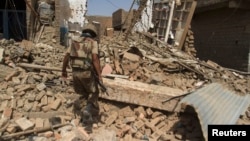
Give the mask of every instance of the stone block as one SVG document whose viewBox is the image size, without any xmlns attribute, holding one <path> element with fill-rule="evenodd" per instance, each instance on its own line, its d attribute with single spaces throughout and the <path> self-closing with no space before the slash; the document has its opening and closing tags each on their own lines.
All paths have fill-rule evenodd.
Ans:
<svg viewBox="0 0 250 141">
<path fill-rule="evenodd" d="M 7 127 L 6 131 L 10 133 L 12 133 L 16 132 L 17 128 L 17 125 L 12 123 Z"/>
<path fill-rule="evenodd" d="M 127 123 L 125 124 L 133 122 L 136 120 L 136 117 L 125 117 L 123 123 Z"/>
<path fill-rule="evenodd" d="M 11 119 L 12 113 L 12 108 L 10 108 L 6 107 L 3 112 L 2 117 L 3 118 Z"/>
<path fill-rule="evenodd" d="M 134 116 L 135 114 L 133 110 L 132 110 L 130 106 L 127 106 L 125 107 L 120 110 L 119 111 L 119 116 L 129 117 L 130 116 Z"/>
<path fill-rule="evenodd" d="M 25 98 L 32 102 L 35 101 L 36 97 L 36 94 L 34 93 L 29 93 L 25 95 Z"/>
<path fill-rule="evenodd" d="M 28 118 L 22 117 L 24 118 L 20 118 L 16 120 L 15 119 L 15 123 L 24 131 L 30 129 L 34 127 L 34 123 L 27 119 Z"/>
<path fill-rule="evenodd" d="M 4 111 L 6 107 L 8 107 L 9 102 L 7 101 L 9 100 L 5 100 L 1 102 L 0 105 L 0 112 Z"/>
<path fill-rule="evenodd" d="M 135 114 L 138 116 L 141 114 L 143 114 L 145 117 L 146 113 L 146 110 L 145 112 L 144 107 L 140 106 L 138 108 L 134 109 Z"/>
<path fill-rule="evenodd" d="M 123 139 L 123 141 L 134 141 L 132 135 L 130 134 L 126 134 Z"/>
<path fill-rule="evenodd" d="M 154 119 L 155 118 L 159 116 L 164 115 L 160 112 L 157 111 L 153 113 L 151 117 Z"/>
<path fill-rule="evenodd" d="M 138 56 L 138 55 L 126 52 L 125 52 L 123 56 L 125 58 L 135 62 L 140 60 L 140 56 Z"/>
<path fill-rule="evenodd" d="M 36 97 L 37 102 L 38 101 L 42 99 L 41 98 L 47 93 L 45 91 L 41 91 L 41 93 L 40 91 Z"/>
<path fill-rule="evenodd" d="M 21 82 L 19 78 L 20 77 L 12 77 L 12 82 L 15 84 L 21 84 Z"/>
<path fill-rule="evenodd" d="M 26 91 L 32 88 L 32 86 L 30 85 L 25 85 L 16 91 L 19 92 L 17 93 L 24 91 Z"/>
<path fill-rule="evenodd" d="M 40 105 L 43 106 L 49 105 L 48 104 L 48 99 L 47 95 L 44 95 L 41 100 L 41 101 Z"/>
<path fill-rule="evenodd" d="M 146 111 L 147 115 L 150 116 L 154 113 L 153 112 L 151 108 L 147 108 Z"/>
<path fill-rule="evenodd" d="M 132 125 L 137 129 L 139 129 L 145 125 L 145 123 L 141 120 L 137 121 Z"/>
<path fill-rule="evenodd" d="M 46 112 L 50 111 L 51 108 L 50 105 L 45 105 L 47 106 L 43 106 L 42 109 L 43 112 Z"/>
<path fill-rule="evenodd" d="M 61 99 L 56 99 L 50 106 L 51 109 L 56 110 L 58 109 L 61 104 Z"/>
<path fill-rule="evenodd" d="M 43 83 L 41 83 L 37 85 L 36 88 L 40 91 L 44 90 L 46 87 L 47 86 Z"/>
<path fill-rule="evenodd" d="M 53 137 L 54 133 L 51 131 L 45 131 L 47 132 L 39 133 L 38 136 L 46 137 L 45 138 L 47 139 Z"/>
<path fill-rule="evenodd" d="M 18 99 L 17 102 L 17 107 L 19 108 L 23 107 L 24 103 L 24 99 Z"/>
<path fill-rule="evenodd" d="M 40 111 L 41 106 L 40 108 L 38 101 L 34 101 L 33 103 L 33 107 L 32 107 L 31 111 L 34 112 Z"/>
<path fill-rule="evenodd" d="M 51 124 L 49 120 L 50 119 L 45 118 L 47 119 L 44 119 L 44 127 L 50 127 L 51 125 Z"/>
<path fill-rule="evenodd" d="M 11 99 L 11 108 L 15 109 L 17 106 L 17 100 L 15 99 Z"/>
<path fill-rule="evenodd" d="M 105 122 L 106 126 L 110 126 L 117 118 L 118 117 L 118 113 L 116 112 L 114 112 L 110 114 L 108 118 L 107 118 Z"/>
<path fill-rule="evenodd" d="M 61 94 L 57 94 L 55 97 L 58 99 L 60 99 L 62 103 L 64 103 L 68 100 Z"/>
<path fill-rule="evenodd" d="M 35 127 L 36 129 L 41 128 L 45 127 L 44 126 L 44 119 L 40 118 L 36 118 L 35 123 Z"/>
<path fill-rule="evenodd" d="M 23 107 L 24 111 L 28 112 L 32 109 L 33 105 L 33 102 L 29 102 L 28 100 L 25 100 L 24 105 Z"/>
<path fill-rule="evenodd" d="M 156 131 L 152 134 L 151 133 L 150 138 L 156 140 L 156 141 L 165 133 L 160 130 L 158 130 Z"/>
<path fill-rule="evenodd" d="M 104 111 L 107 112 L 111 109 L 110 108 L 109 105 L 105 104 L 103 106 Z"/>
</svg>

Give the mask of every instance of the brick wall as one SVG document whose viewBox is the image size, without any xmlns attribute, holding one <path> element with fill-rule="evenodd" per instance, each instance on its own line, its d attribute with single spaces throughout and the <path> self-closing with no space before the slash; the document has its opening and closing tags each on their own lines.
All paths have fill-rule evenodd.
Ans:
<svg viewBox="0 0 250 141">
<path fill-rule="evenodd" d="M 87 16 L 87 18 L 90 22 L 95 21 L 100 22 L 101 26 L 100 29 L 101 27 L 100 31 L 100 35 L 104 35 L 105 29 L 107 28 L 111 28 L 112 26 L 112 17 L 104 16 Z"/>
<path fill-rule="evenodd" d="M 221 8 L 216 10 L 195 14 L 192 21 L 192 28 L 194 32 L 195 40 L 195 47 L 197 51 L 197 57 L 203 60 L 207 60 L 209 59 L 216 62 L 222 66 L 244 71 L 248 71 L 249 64 L 250 32 L 250 11 L 238 9 Z"/>
<path fill-rule="evenodd" d="M 112 25 L 115 29 L 119 30 L 122 29 L 126 29 L 130 24 L 132 20 L 134 13 L 135 15 L 135 10 L 131 10 L 130 12 L 128 11 L 123 10 L 125 9 L 118 9 L 118 10 L 112 13 Z"/>
</svg>

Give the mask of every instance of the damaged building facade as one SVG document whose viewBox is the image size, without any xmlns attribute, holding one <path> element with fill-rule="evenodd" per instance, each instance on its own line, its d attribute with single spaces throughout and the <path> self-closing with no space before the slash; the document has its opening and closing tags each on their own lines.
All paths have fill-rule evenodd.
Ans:
<svg viewBox="0 0 250 141">
<path fill-rule="evenodd" d="M 67 28 L 71 26 L 73 22 L 78 24 L 81 28 L 84 24 L 85 20 L 85 15 L 87 11 L 87 0 L 38 0 L 40 1 L 32 0 L 5 0 L 1 2 L 1 8 L 0 15 L 3 21 L 0 25 L 0 32 L 4 38 L 8 39 L 13 38 L 17 40 L 27 39 L 32 40 L 37 32 L 38 34 L 41 29 L 42 25 L 53 25 L 55 28 L 55 37 L 57 41 L 61 40 L 60 37 L 67 32 Z M 15 29 L 17 31 L 12 31 Z M 75 27 L 76 29 L 79 27 Z"/>
<path fill-rule="evenodd" d="M 243 71 L 250 72 L 250 15 L 250 1 L 248 0 L 198 0 L 198 4 L 192 21 L 192 28 L 194 32 L 195 40 L 195 47 L 197 51 L 197 55 L 200 59 L 205 60 L 212 60 L 225 67 L 231 68 Z"/>
</svg>

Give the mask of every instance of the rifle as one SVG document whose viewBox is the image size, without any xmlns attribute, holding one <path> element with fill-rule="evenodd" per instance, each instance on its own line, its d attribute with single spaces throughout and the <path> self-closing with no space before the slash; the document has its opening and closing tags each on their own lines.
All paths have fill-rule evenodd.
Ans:
<svg viewBox="0 0 250 141">
<path fill-rule="evenodd" d="M 93 68 L 89 62 L 89 60 L 85 59 L 87 60 L 84 60 L 86 65 L 88 65 L 89 66 L 91 71 L 93 74 L 95 78 L 95 79 L 99 85 L 102 91 L 103 92 L 107 94 L 108 95 L 109 95 L 107 91 L 107 89 L 104 84 L 100 81 L 98 76 L 96 72 Z"/>
<path fill-rule="evenodd" d="M 107 91 L 107 89 L 104 84 L 100 81 L 96 73 L 94 72 L 93 71 L 95 79 L 99 85 L 103 93 L 104 92 L 108 94 L 106 95 L 109 95 Z"/>
</svg>

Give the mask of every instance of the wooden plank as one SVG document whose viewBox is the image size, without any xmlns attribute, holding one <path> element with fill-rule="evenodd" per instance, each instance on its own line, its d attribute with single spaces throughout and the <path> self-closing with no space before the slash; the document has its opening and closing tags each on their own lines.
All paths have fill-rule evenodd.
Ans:
<svg viewBox="0 0 250 141">
<path fill-rule="evenodd" d="M 62 68 L 55 67 L 43 66 L 34 64 L 22 63 L 18 63 L 17 66 L 27 68 L 38 69 L 42 70 L 57 71 L 62 71 Z M 71 69 L 67 69 L 67 72 L 70 73 L 73 71 Z"/>
<path fill-rule="evenodd" d="M 177 48 L 182 49 L 184 43 L 188 30 L 190 24 L 195 10 L 197 3 L 197 1 L 193 1 L 192 5 L 190 9 L 189 16 L 188 14 L 187 20 L 185 24 L 185 27 L 181 38 L 179 43 L 179 47 Z"/>
<path fill-rule="evenodd" d="M 103 78 L 103 82 L 106 87 L 107 87 L 109 96 L 103 93 L 100 94 L 100 97 L 106 99 L 110 100 L 115 101 L 133 104 L 138 105 L 145 106 L 161 110 L 170 111 L 174 111 L 176 106 L 178 105 L 178 100 L 180 99 L 174 99 L 169 101 L 165 103 L 161 103 L 165 100 L 168 99 L 185 94 L 185 92 L 179 89 L 171 88 L 169 87 L 150 84 L 135 81 L 131 81 L 117 78 L 113 80 L 114 79 L 109 79 Z"/>
<path fill-rule="evenodd" d="M 141 82 L 136 81 L 132 81 L 124 79 L 118 78 L 113 79 L 103 78 L 103 82 L 106 87 L 107 87 L 108 95 L 104 93 L 100 93 L 100 98 L 115 101 L 127 103 L 144 106 L 167 111 L 173 112 L 177 106 L 179 101 L 179 98 L 174 97 L 183 96 L 186 92 L 182 90 L 164 86 L 149 84 Z M 43 66 L 31 64 L 20 63 L 18 66 L 23 67 L 41 69 L 55 71 L 61 71 L 61 68 Z M 176 99 L 173 99 L 164 103 L 162 102 L 170 98 L 175 98 Z"/>
</svg>

